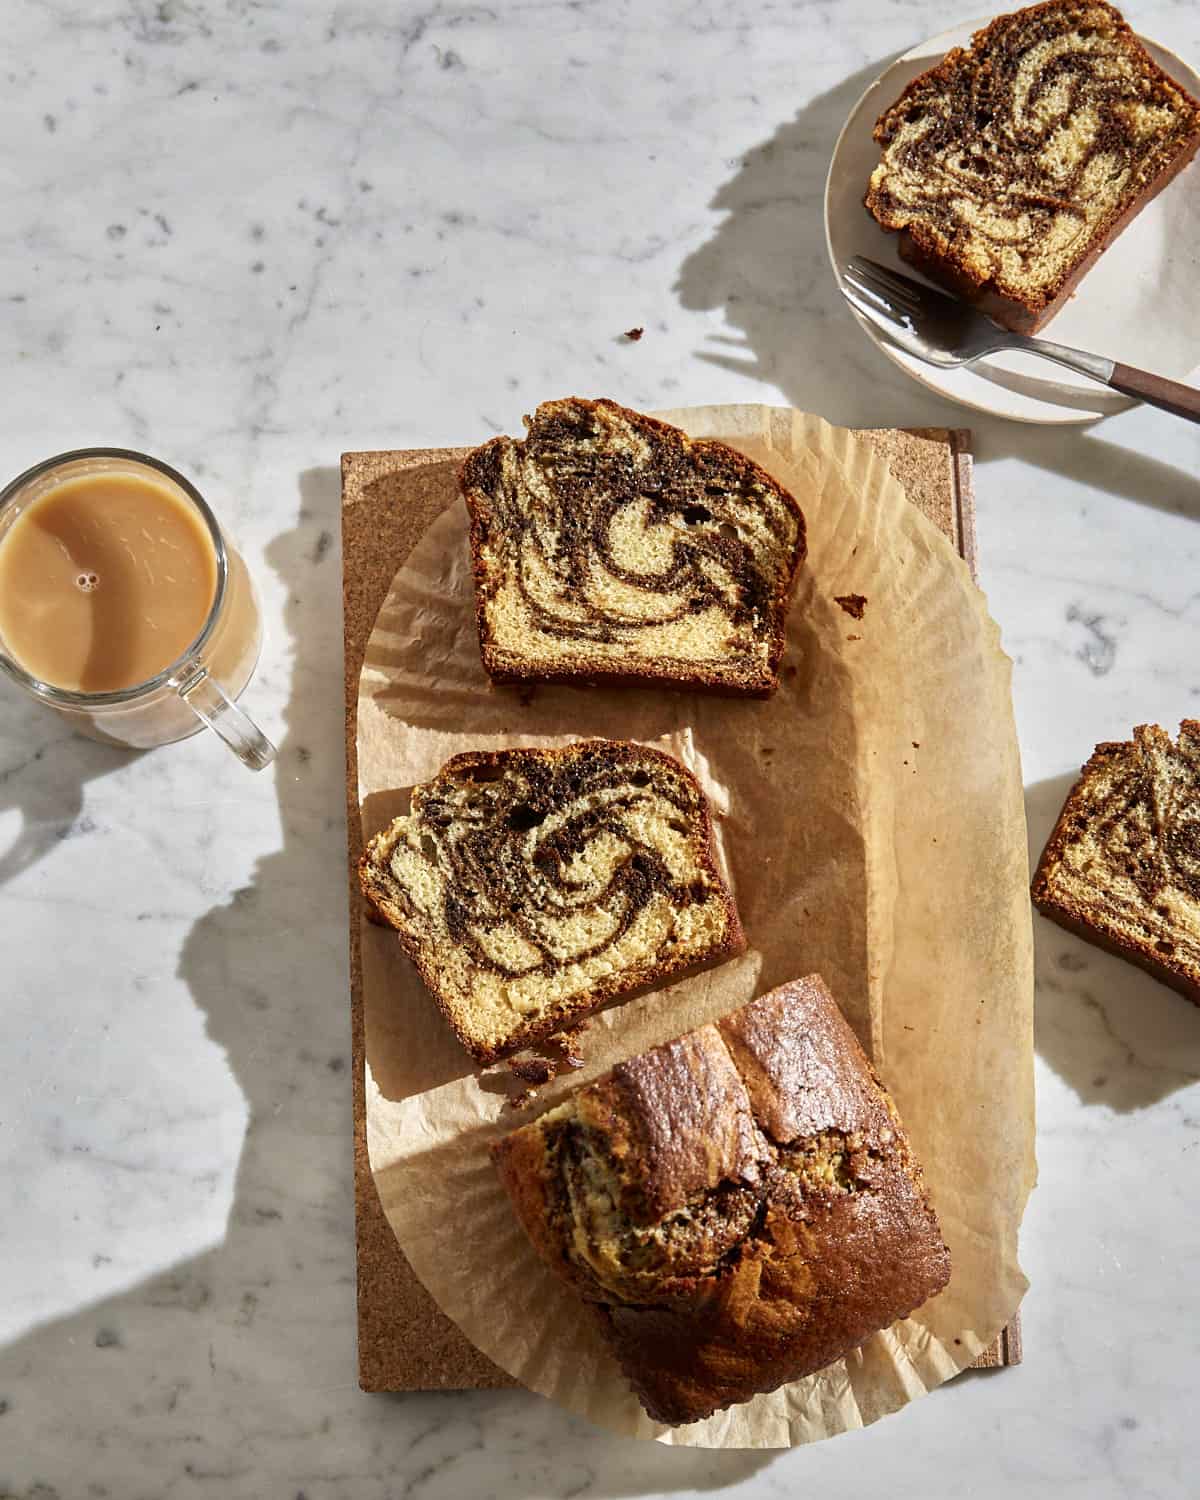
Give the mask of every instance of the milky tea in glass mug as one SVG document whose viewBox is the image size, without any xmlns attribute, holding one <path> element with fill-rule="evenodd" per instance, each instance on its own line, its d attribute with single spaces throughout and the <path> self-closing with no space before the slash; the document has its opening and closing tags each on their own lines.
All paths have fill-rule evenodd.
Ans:
<svg viewBox="0 0 1200 1500">
<path fill-rule="evenodd" d="M 193 484 L 167 465 L 143 454 L 115 448 L 92 448 L 59 455 L 28 469 L 0 492 L 0 668 L 33 698 L 61 713 L 78 732 L 111 744 L 142 749 L 178 741 L 209 725 L 252 770 L 269 765 L 275 749 L 236 702 L 256 667 L 262 636 L 259 606 L 245 565 Z"/>
</svg>

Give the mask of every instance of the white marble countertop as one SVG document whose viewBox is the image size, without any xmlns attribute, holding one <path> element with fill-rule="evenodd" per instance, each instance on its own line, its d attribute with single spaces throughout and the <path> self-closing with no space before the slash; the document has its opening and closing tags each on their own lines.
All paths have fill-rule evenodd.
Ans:
<svg viewBox="0 0 1200 1500">
<path fill-rule="evenodd" d="M 299 1500 L 693 1494 L 1151 1497 L 1195 1495 L 1200 1159 L 1200 1014 L 1166 989 L 1039 921 L 1037 1035 L 1041 1181 L 1025 1222 L 1025 1365 L 963 1380 L 871 1429 L 793 1454 L 702 1453 L 615 1441 L 522 1392 L 369 1397 L 356 1390 L 346 967 L 337 463 L 341 449 L 467 442 L 507 429 L 545 395 L 604 392 L 644 407 L 724 400 L 790 402 L 852 425 L 971 424 L 975 430 L 982 578 L 1011 655 L 1033 840 L 1041 842 L 1071 773 L 1096 741 L 1200 710 L 1200 429 L 1142 409 L 1085 430 L 1037 430 L 977 419 L 922 392 L 870 346 L 839 303 L 825 264 L 819 193 L 839 122 L 882 61 L 959 18 L 934 1 L 548 0 L 457 7 L 378 0 L 16 0 L 5 8 L 0 304 L 3 308 L 5 472 L 89 441 L 146 448 L 192 474 L 243 540 L 264 599 L 270 639 L 247 702 L 281 746 L 276 768 L 252 777 L 209 736 L 138 758 L 75 739 L 0 684 L 0 1184 L 0 1493 L 5 1499 L 259 1497 Z M 1136 27 L 1194 59 L 1200 55 L 1200 11 L 1188 0 L 1137 0 Z"/>
</svg>

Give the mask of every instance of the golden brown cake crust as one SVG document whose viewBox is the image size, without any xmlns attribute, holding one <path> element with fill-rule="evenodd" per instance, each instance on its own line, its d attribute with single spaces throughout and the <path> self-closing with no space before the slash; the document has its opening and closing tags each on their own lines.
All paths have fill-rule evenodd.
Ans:
<svg viewBox="0 0 1200 1500">
<path fill-rule="evenodd" d="M 762 997 L 719 1023 L 719 1029 L 742 1078 L 760 1126 L 777 1144 L 828 1131 L 866 1131 L 874 1145 L 895 1125 L 872 1067 L 820 978 L 813 975 Z M 848 1053 L 859 1066 L 846 1067 Z"/>
<path fill-rule="evenodd" d="M 414 790 L 414 806 L 424 807 L 441 786 L 458 778 L 478 776 L 485 788 L 515 768 L 527 767 L 545 779 L 577 768 L 586 776 L 607 769 L 616 775 L 651 778 L 657 769 L 687 789 L 697 875 L 704 885 L 703 898 L 720 903 L 723 935 L 696 951 L 683 949 L 652 964 L 624 970 L 617 968 L 562 1000 L 507 1026 L 502 1042 L 485 1041 L 458 1013 L 447 992 L 445 955 L 431 947 L 425 931 L 390 874 L 388 861 L 399 832 L 407 827 L 411 817 L 398 819 L 368 842 L 359 863 L 359 882 L 371 909 L 392 929 L 457 1037 L 480 1065 L 487 1065 L 547 1037 L 612 1000 L 647 990 L 727 960 L 745 949 L 745 939 L 733 896 L 717 867 L 710 804 L 694 776 L 673 757 L 661 751 L 629 741 L 588 740 L 557 748 L 466 752 L 448 760 L 434 781 Z"/>
<path fill-rule="evenodd" d="M 1091 195 L 1083 178 L 1092 150 L 1106 149 L 1131 164 L 1131 182 L 1083 232 L 1049 285 L 1017 289 L 995 258 L 986 269 L 977 254 L 967 252 L 963 226 L 893 200 L 890 173 L 882 163 L 874 174 L 864 203 L 882 228 L 899 233 L 899 254 L 914 267 L 976 305 L 1001 325 L 1029 335 L 1044 326 L 1063 306 L 1098 259 L 1139 212 L 1191 161 L 1200 145 L 1200 104 L 1155 63 L 1119 12 L 1104 0 L 1046 0 L 1041 4 L 998 17 L 974 35 L 969 48 L 953 48 L 943 60 L 912 81 L 877 122 L 873 137 L 888 151 L 906 126 L 942 106 L 951 112 L 939 133 L 928 132 L 939 148 L 954 147 L 955 192 L 991 211 L 1012 211 L 1007 196 L 1009 174 L 1021 179 L 1016 202 L 1037 222 L 1031 237 L 1035 246 L 1056 214 L 1076 214 Z M 1129 81 L 1106 101 L 1089 101 L 1064 118 L 1051 113 L 1047 121 L 998 135 L 999 97 L 1021 54 L 1013 49 L 1069 35 L 1075 27 L 1084 42 L 1099 29 L 1106 31 L 1112 56 L 1123 60 Z M 1057 149 L 1053 132 L 1070 128 L 1075 117 L 1096 109 L 1102 116 L 1091 146 L 1070 167 Z M 1162 139 L 1139 137 L 1130 111 L 1144 106 L 1163 113 Z M 1051 52 L 1046 62 L 1046 93 L 1071 80 L 1070 60 Z M 1006 226 L 996 246 L 1013 232 Z"/>
<path fill-rule="evenodd" d="M 723 1019 L 627 1063 L 544 1118 L 511 1134 L 493 1148 L 497 1167 L 524 1228 L 541 1257 L 591 1305 L 634 1390 L 653 1419 L 673 1424 L 690 1422 L 824 1367 L 935 1295 L 950 1279 L 949 1257 L 897 1114 L 820 977 L 810 976 L 774 990 Z"/>
<path fill-rule="evenodd" d="M 683 1207 L 693 1196 L 716 1188 L 726 1178 L 757 1181 L 758 1145 L 754 1122 L 737 1070 L 713 1029 L 704 1028 L 621 1064 L 590 1089 L 584 1112 L 591 1128 L 605 1132 L 611 1154 L 620 1164 L 631 1217 L 647 1224 Z"/>
<path fill-rule="evenodd" d="M 484 667 L 493 681 L 636 686 L 653 685 L 736 696 L 769 697 L 778 686 L 778 668 L 784 647 L 787 612 L 798 571 L 806 554 L 806 525 L 800 505 L 766 470 L 735 449 L 714 439 L 691 439 L 678 428 L 609 400 L 571 397 L 540 404 L 522 441 L 500 436 L 469 452 L 459 469 L 459 486 L 469 511 L 477 627 Z M 790 516 L 795 535 L 782 569 L 758 589 L 765 614 L 765 657 L 759 662 L 705 663 L 644 654 L 637 649 L 637 632 L 631 628 L 626 658 L 599 659 L 582 648 L 549 656 L 540 653 L 535 641 L 517 650 L 500 645 L 490 616 L 499 583 L 485 554 L 490 535 L 499 522 L 494 501 L 504 455 L 586 419 L 588 413 L 615 415 L 665 459 L 665 467 L 677 476 L 702 471 L 706 465 L 737 482 L 771 494 Z M 712 537 L 716 554 L 737 543 Z M 702 485 L 698 495 L 682 495 L 679 501 L 705 499 Z M 637 496 L 636 475 L 631 472 L 632 494 Z"/>
<path fill-rule="evenodd" d="M 1134 963 L 1200 1006 L 1200 968 L 1177 951 L 1164 951 L 1172 939 L 1117 925 L 1101 904 L 1090 905 L 1075 892 L 1060 889 L 1060 874 L 1071 850 L 1082 838 L 1096 837 L 1098 816 L 1120 820 L 1127 810 L 1123 806 L 1098 807 L 1095 790 L 1102 777 L 1106 781 L 1116 770 L 1141 804 L 1151 806 L 1150 819 L 1157 823 L 1141 852 L 1132 875 L 1145 899 L 1145 914 L 1154 930 L 1171 931 L 1170 922 L 1154 923 L 1156 899 L 1173 886 L 1200 902 L 1200 721 L 1184 720 L 1180 727 L 1180 745 L 1195 757 L 1196 774 L 1194 799 L 1198 817 L 1188 828 L 1165 828 L 1153 807 L 1153 791 L 1149 783 L 1154 758 L 1171 749 L 1170 737 L 1159 725 L 1138 725 L 1130 742 L 1103 742 L 1096 747 L 1068 795 L 1040 859 L 1030 890 L 1035 907 L 1047 918 L 1090 943 Z M 1096 895 L 1102 898 L 1111 869 L 1099 864 L 1095 871 Z M 1163 849 L 1173 835 L 1180 846 L 1173 854 Z"/>
</svg>

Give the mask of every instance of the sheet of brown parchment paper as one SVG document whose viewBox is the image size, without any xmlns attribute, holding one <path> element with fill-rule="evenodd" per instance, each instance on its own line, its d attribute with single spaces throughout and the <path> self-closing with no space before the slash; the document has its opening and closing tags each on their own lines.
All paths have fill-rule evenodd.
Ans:
<svg viewBox="0 0 1200 1500">
<path fill-rule="evenodd" d="M 927 1306 L 820 1373 L 689 1427 L 667 1430 L 647 1420 L 578 1301 L 543 1267 L 522 1235 L 488 1159 L 488 1143 L 526 1118 L 506 1108 L 503 1069 L 478 1077 L 387 928 L 363 928 L 367 1148 L 384 1211 L 415 1271 L 444 1310 L 486 1355 L 524 1384 L 617 1433 L 700 1446 L 779 1447 L 815 1440 L 877 1420 L 968 1366 L 1013 1315 L 1027 1284 L 1017 1263 L 1017 1230 L 1033 1179 L 1032 956 L 1022 787 L 1010 696 L 1010 668 L 983 599 L 953 548 L 905 499 L 880 457 L 846 431 L 786 409 L 734 405 L 663 414 L 695 435 L 721 436 L 766 465 L 800 499 L 809 523 L 809 553 L 792 608 L 780 691 L 765 703 L 630 689 L 492 688 L 480 665 L 473 613 L 465 509 L 455 503 L 429 529 L 395 579 L 368 644 L 359 692 L 358 754 L 364 838 L 406 807 L 408 790 L 462 749 L 555 744 L 593 735 L 630 737 L 671 751 L 697 774 L 713 804 L 721 850 L 751 946 L 741 959 L 601 1014 L 585 1038 L 589 1064 L 542 1091 L 534 1113 L 618 1060 L 721 1014 L 774 985 L 815 970 L 823 974 L 897 1100 L 924 1169 L 954 1264 L 951 1285 Z M 868 599 L 861 621 L 834 602 L 849 593 Z"/>
</svg>

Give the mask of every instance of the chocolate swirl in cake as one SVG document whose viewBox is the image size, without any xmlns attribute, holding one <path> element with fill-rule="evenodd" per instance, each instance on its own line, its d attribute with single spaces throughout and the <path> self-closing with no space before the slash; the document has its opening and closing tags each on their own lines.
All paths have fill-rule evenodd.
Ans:
<svg viewBox="0 0 1200 1500">
<path fill-rule="evenodd" d="M 761 468 L 723 443 L 690 440 L 679 430 L 606 401 L 563 400 L 540 405 L 523 442 L 499 437 L 469 455 L 460 482 L 471 512 L 479 629 L 485 667 L 498 680 L 640 679 L 764 694 L 774 688 L 792 579 L 804 554 L 804 519 L 796 502 Z"/>
<path fill-rule="evenodd" d="M 363 861 L 363 890 L 401 935 L 401 940 L 464 1043 L 480 1061 L 490 1061 L 554 1030 L 602 1001 L 738 950 L 742 939 L 732 902 L 712 862 L 708 807 L 696 780 L 669 756 L 625 742 L 589 741 L 562 750 L 473 753 L 452 758 L 434 781 L 413 791 L 411 812 L 371 841 Z"/>
<path fill-rule="evenodd" d="M 1184 720 L 1176 743 L 1159 726 L 1138 726 L 1131 741 L 1099 745 L 1069 797 L 1042 858 L 1032 887 L 1035 904 L 1048 916 L 1154 969 L 1169 983 L 1200 1000 L 1200 723 Z"/>
<path fill-rule="evenodd" d="M 966 296 L 993 295 L 987 309 L 1010 326 L 1037 326 L 1053 312 L 1099 251 L 1191 155 L 1200 141 L 1200 106 L 1159 69 L 1115 9 L 1099 0 L 1053 0 L 998 19 L 915 81 L 879 120 L 873 133 L 885 151 L 871 181 L 865 204 L 883 228 L 902 232 L 901 253 Z"/>
</svg>

